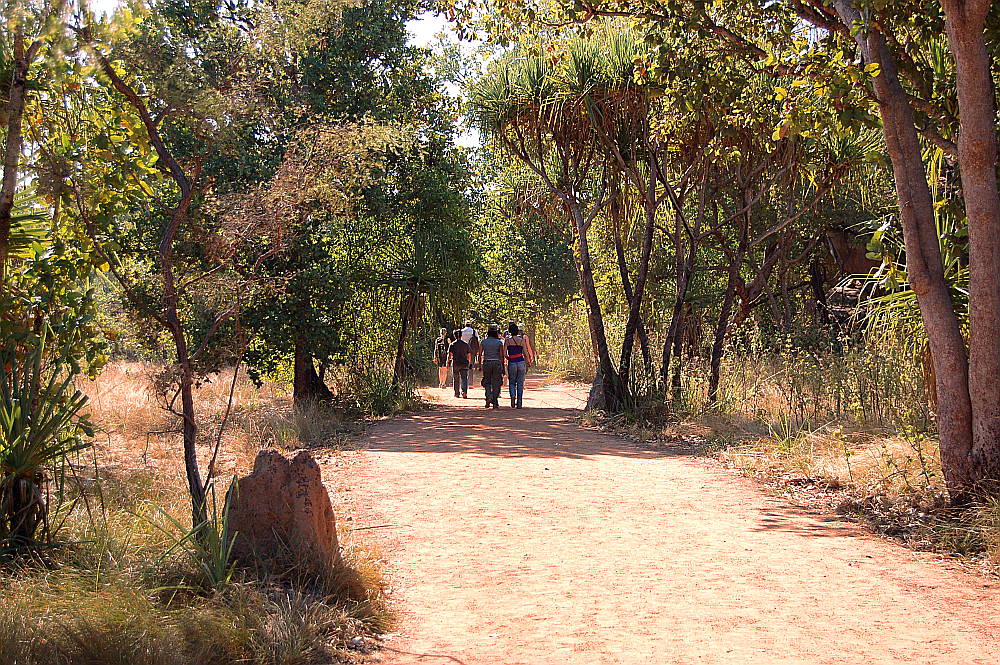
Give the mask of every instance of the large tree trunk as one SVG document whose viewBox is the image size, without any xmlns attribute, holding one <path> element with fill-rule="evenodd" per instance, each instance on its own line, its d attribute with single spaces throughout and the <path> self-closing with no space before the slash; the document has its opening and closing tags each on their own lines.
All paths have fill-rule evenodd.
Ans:
<svg viewBox="0 0 1000 665">
<path fill-rule="evenodd" d="M 949 42 L 955 61 L 960 124 L 958 152 L 963 197 L 969 226 L 970 316 L 968 387 L 971 401 L 972 419 L 971 481 L 981 484 L 994 484 L 1000 477 L 1000 198 L 998 194 L 996 170 L 997 153 L 995 93 L 990 60 L 984 37 L 985 19 L 992 3 L 987 0 L 943 0 Z"/>
<path fill-rule="evenodd" d="M 862 27 L 855 36 L 865 61 L 878 64 L 881 70 L 873 82 L 884 127 L 887 149 L 892 165 L 905 244 L 907 269 L 910 284 L 916 296 L 927 336 L 933 362 L 938 403 L 937 417 L 943 473 L 952 501 L 963 501 L 977 480 L 971 464 L 972 434 L 972 408 L 969 389 L 968 363 L 965 344 L 943 274 L 943 268 L 930 190 L 928 185 L 912 109 L 906 93 L 900 83 L 896 64 L 881 33 L 871 28 Z M 852 0 L 836 0 L 835 7 L 845 25 L 863 24 L 861 15 Z"/>
<path fill-rule="evenodd" d="M 12 71 L 7 108 L 7 131 L 4 149 L 2 183 L 0 183 L 0 288 L 4 285 L 9 252 L 9 243 L 12 221 L 12 212 L 19 175 L 18 171 L 22 148 L 22 124 L 26 98 L 28 70 L 34 51 L 37 47 L 33 44 L 30 50 L 25 48 L 23 33 L 18 29 L 14 37 Z"/>
<path fill-rule="evenodd" d="M 293 403 L 296 408 L 306 404 L 321 401 L 330 401 L 334 396 L 316 370 L 314 360 L 309 350 L 307 340 L 300 336 L 295 340 L 293 366 Z"/>
</svg>

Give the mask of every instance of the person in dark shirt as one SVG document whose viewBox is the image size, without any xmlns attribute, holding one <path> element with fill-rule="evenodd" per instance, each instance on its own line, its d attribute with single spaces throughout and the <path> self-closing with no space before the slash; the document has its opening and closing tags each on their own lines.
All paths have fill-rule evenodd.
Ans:
<svg viewBox="0 0 1000 665">
<path fill-rule="evenodd" d="M 433 360 L 438 369 L 439 386 L 440 390 L 446 388 L 448 376 L 448 353 L 450 344 L 452 339 L 448 334 L 446 328 L 441 328 L 440 333 L 435 342 L 434 349 Z"/>
<path fill-rule="evenodd" d="M 448 349 L 448 364 L 452 367 L 454 392 L 456 397 L 467 398 L 468 394 L 470 358 L 471 350 L 469 344 L 462 339 L 460 330 L 456 330 L 454 336 L 455 341 L 451 343 Z"/>
</svg>

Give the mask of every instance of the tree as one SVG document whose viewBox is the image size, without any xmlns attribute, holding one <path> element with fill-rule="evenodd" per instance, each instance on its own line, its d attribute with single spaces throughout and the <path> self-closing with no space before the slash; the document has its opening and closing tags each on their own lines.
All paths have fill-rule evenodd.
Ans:
<svg viewBox="0 0 1000 665">
<path fill-rule="evenodd" d="M 281 110 L 279 140 L 273 151 L 286 152 L 284 163 L 272 175 L 290 210 L 286 249 L 267 269 L 279 288 L 255 301 L 245 321 L 258 337 L 248 356 L 253 373 L 271 372 L 292 359 L 295 402 L 331 399 L 332 393 L 325 384 L 325 368 L 357 354 L 357 332 L 345 336 L 356 322 L 350 308 L 365 294 L 383 291 L 400 276 L 385 273 L 398 257 L 382 255 L 384 247 L 394 246 L 395 233 L 408 233 L 396 222 L 418 209 L 413 200 L 458 193 L 465 178 L 458 167 L 447 177 L 425 177 L 419 185 L 410 171 L 424 169 L 437 174 L 440 168 L 451 169 L 461 161 L 452 144 L 454 104 L 442 91 L 441 82 L 427 67 L 428 53 L 407 44 L 406 22 L 416 16 L 417 4 L 409 0 L 386 0 L 346 9 L 339 22 L 323 27 L 320 41 L 290 49 L 283 55 L 285 81 L 275 96 Z M 427 219 L 419 232 L 430 238 L 464 221 L 453 215 L 451 200 L 442 202 L 440 219 Z M 413 324 L 419 297 L 408 299 L 407 316 L 400 315 L 398 302 L 378 301 L 383 308 L 393 307 L 393 333 Z M 396 344 L 383 345 L 396 351 L 409 334 L 391 334 Z M 445 188 L 436 193 L 426 187 Z M 402 359 L 394 362 L 402 372 Z"/>
<path fill-rule="evenodd" d="M 966 452 L 964 444 L 955 454 L 961 467 L 968 467 L 968 471 L 956 473 L 951 485 L 961 492 L 967 487 L 1000 481 L 1000 388 L 996 379 L 1000 372 L 1000 197 L 997 185 L 997 139 L 995 85 L 992 70 L 993 60 L 986 44 L 987 17 L 994 18 L 989 27 L 994 35 L 998 25 L 993 3 L 985 0 L 971 1 L 943 0 L 948 40 L 955 63 L 959 119 L 958 154 L 964 202 L 969 228 L 970 312 L 968 386 L 971 416 L 971 445 Z M 961 366 L 952 370 L 958 380 L 958 392 L 961 388 Z"/>
<path fill-rule="evenodd" d="M 606 172 L 602 164 L 599 139 L 590 120 L 586 97 L 592 85 L 604 82 L 603 62 L 592 49 L 581 48 L 558 69 L 553 70 L 543 56 L 518 51 L 500 62 L 473 89 L 471 103 L 475 120 L 482 131 L 536 173 L 562 205 L 566 220 L 574 234 L 577 269 L 588 312 L 588 322 L 598 369 L 589 404 L 592 408 L 617 409 L 623 397 L 623 389 L 610 355 L 602 311 L 595 284 L 588 231 L 607 203 Z"/>
<path fill-rule="evenodd" d="M 710 36 L 750 68 L 793 78 L 799 90 L 819 89 L 833 104 L 844 126 L 865 122 L 868 106 L 877 106 L 895 182 L 899 217 L 906 247 L 907 273 L 919 306 L 933 362 L 938 403 L 937 418 L 945 478 L 953 501 L 959 504 L 997 480 L 1000 464 L 997 418 L 1000 411 L 1000 389 L 989 383 L 998 372 L 997 331 L 1000 320 L 996 299 L 1000 284 L 996 205 L 995 140 L 977 138 L 995 135 L 991 42 L 983 36 L 996 30 L 998 13 L 990 2 L 942 2 L 943 9 L 923 2 L 876 3 L 865 0 L 793 0 L 734 6 L 709 1 L 634 3 L 590 1 L 541 6 L 531 3 L 498 3 L 499 12 L 484 22 L 493 32 L 508 37 L 541 16 L 546 24 L 572 24 L 598 17 L 633 17 L 660 33 Z M 957 158 L 965 189 L 973 197 L 967 211 L 970 234 L 970 324 L 967 342 L 945 278 L 927 175 L 922 158 L 923 140 Z M 823 114 L 814 114 L 811 106 L 790 101 L 781 129 L 796 132 L 809 117 L 818 131 L 824 130 Z M 456 9 L 468 25 L 475 25 L 475 10 L 461 5 Z M 941 36 L 947 33 L 955 70 L 941 48 Z M 966 145 L 959 150 L 954 139 L 966 125 Z"/>
<path fill-rule="evenodd" d="M 19 182 L 23 140 L 23 119 L 29 91 L 32 86 L 29 80 L 29 70 L 45 49 L 57 44 L 64 34 L 63 21 L 68 8 L 68 2 L 57 0 L 39 3 L 17 0 L 6 0 L 3 4 L 4 30 L 8 37 L 0 36 L 0 94 L 4 103 L 3 117 L 6 121 L 3 155 L 3 170 L 0 182 L 0 290 L 5 281 L 16 193 Z"/>
<path fill-rule="evenodd" d="M 253 23 L 253 7 L 242 16 L 199 13 L 165 2 L 151 4 L 152 11 L 132 25 L 121 25 L 119 34 L 106 32 L 104 26 L 88 22 L 75 27 L 82 49 L 89 55 L 114 100 L 128 111 L 129 124 L 139 128 L 137 142 L 147 141 L 155 158 L 144 178 L 133 184 L 135 196 L 122 219 L 110 216 L 98 206 L 103 199 L 77 182 L 75 200 L 78 212 L 96 242 L 107 246 L 116 235 L 131 263 L 123 263 L 121 256 L 104 253 L 110 270 L 135 310 L 162 328 L 171 340 L 174 362 L 159 378 L 167 407 L 182 418 L 184 462 L 195 527 L 206 522 L 206 488 L 211 475 L 203 481 L 198 458 L 198 421 L 193 389 L 198 376 L 217 367 L 228 355 L 220 346 L 223 331 L 235 320 L 250 292 L 260 285 L 260 266 L 280 248 L 280 222 L 260 206 L 248 217 L 246 197 L 233 196 L 209 177 L 214 159 L 239 145 L 242 128 L 258 119 L 260 98 L 237 83 L 254 64 L 255 51 L 263 42 L 243 32 Z M 133 162 L 142 152 L 108 151 L 112 162 Z M 233 52 L 243 52 L 232 69 Z"/>
</svg>

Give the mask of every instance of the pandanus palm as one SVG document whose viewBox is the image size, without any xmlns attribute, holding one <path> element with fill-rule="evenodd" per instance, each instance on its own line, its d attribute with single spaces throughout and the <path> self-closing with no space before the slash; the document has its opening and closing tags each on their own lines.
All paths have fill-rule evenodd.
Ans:
<svg viewBox="0 0 1000 665">
<path fill-rule="evenodd" d="M 27 545 L 49 536 L 49 502 L 46 493 L 46 483 L 60 473 L 68 456 L 89 445 L 80 435 L 78 415 L 86 403 L 86 397 L 72 386 L 73 373 L 54 369 L 46 363 L 45 334 L 26 352 L 8 349 L 0 350 L 0 541 L 5 549 Z"/>
<path fill-rule="evenodd" d="M 600 304 L 596 292 L 587 233 L 594 220 L 606 205 L 608 198 L 605 186 L 611 165 L 607 155 L 607 143 L 602 137 L 602 127 L 615 125 L 624 76 L 631 80 L 631 70 L 625 61 L 627 40 L 619 37 L 600 36 L 576 41 L 557 59 L 523 50 L 514 52 L 494 65 L 492 70 L 474 85 L 470 101 L 472 119 L 484 136 L 528 166 L 561 204 L 565 220 L 575 239 L 577 267 L 584 298 L 588 308 L 588 322 L 599 371 L 589 405 L 612 409 L 620 406 L 624 389 L 610 356 Z"/>
</svg>

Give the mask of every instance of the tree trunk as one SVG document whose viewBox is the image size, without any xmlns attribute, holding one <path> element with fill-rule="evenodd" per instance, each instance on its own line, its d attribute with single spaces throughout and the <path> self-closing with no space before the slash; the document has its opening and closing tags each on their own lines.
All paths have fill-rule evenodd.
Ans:
<svg viewBox="0 0 1000 665">
<path fill-rule="evenodd" d="M 721 377 L 721 361 L 723 356 L 731 312 L 734 299 L 735 283 L 733 273 L 731 271 L 719 316 L 715 329 L 710 361 L 710 372 L 708 388 L 708 405 L 715 405 L 718 400 L 718 389 Z M 738 264 L 733 270 L 739 270 Z"/>
<path fill-rule="evenodd" d="M 25 50 L 24 35 L 18 30 L 14 37 L 13 52 L 12 73 L 7 110 L 8 118 L 6 140 L 4 149 L 2 183 L 0 183 L 0 289 L 6 280 L 6 271 L 9 254 L 9 243 L 12 221 L 12 212 L 18 179 L 18 171 L 22 149 L 22 123 L 27 91 L 27 76 L 30 63 L 29 53 Z"/>
<path fill-rule="evenodd" d="M 687 293 L 697 256 L 697 247 L 693 240 L 689 241 L 686 259 L 682 258 L 681 231 L 679 219 L 675 232 L 676 276 L 675 282 L 676 288 L 675 300 L 662 355 L 660 374 L 661 381 L 665 387 L 669 381 L 673 389 L 675 399 L 679 398 L 680 380 L 680 364 L 676 366 L 671 378 L 671 361 L 680 362 L 683 329 L 682 327 Z"/>
<path fill-rule="evenodd" d="M 674 366 L 671 375 L 671 380 L 670 384 L 672 399 L 675 402 L 679 402 L 682 395 L 682 381 L 683 343 L 684 333 L 689 320 L 693 319 L 693 309 L 690 303 L 681 300 L 681 305 L 680 309 L 676 314 L 679 320 L 679 324 L 673 334 L 672 344 L 673 348 Z"/>
<path fill-rule="evenodd" d="M 588 312 L 588 323 L 598 367 L 594 384 L 600 390 L 592 391 L 592 404 L 588 404 L 588 408 L 599 408 L 611 411 L 619 410 L 622 394 L 622 388 L 611 359 L 599 300 L 595 285 L 587 235 L 587 225 L 577 202 L 570 202 L 569 207 L 577 232 L 577 267 L 584 299 Z"/>
<path fill-rule="evenodd" d="M 293 371 L 293 405 L 297 408 L 305 404 L 320 401 L 330 401 L 334 396 L 316 370 L 314 362 L 307 341 L 300 335 L 296 340 L 294 348 Z"/>
<path fill-rule="evenodd" d="M 185 470 L 192 502 L 192 526 L 197 526 L 205 523 L 208 519 L 207 512 L 205 488 L 200 477 L 200 470 L 197 455 L 197 427 L 193 393 L 193 369 L 188 358 L 180 363 L 180 388 L 182 404 L 183 424 L 183 442 Z M 178 346 L 178 356 L 186 353 L 186 349 Z"/>
<path fill-rule="evenodd" d="M 412 307 L 414 306 L 412 300 L 419 296 L 407 294 L 401 303 L 400 308 L 401 325 L 397 343 L 393 366 L 393 382 L 398 383 L 402 380 L 406 372 L 405 359 L 405 344 L 408 331 Z"/>
<path fill-rule="evenodd" d="M 648 273 L 654 235 L 657 204 L 656 191 L 656 172 L 655 165 L 651 160 L 649 183 L 644 195 L 644 208 L 646 216 L 640 253 L 640 260 L 636 280 L 635 289 L 630 300 L 629 315 L 626 324 L 620 359 L 618 381 L 624 389 L 629 385 L 632 355 L 635 337 L 641 323 L 641 310 Z"/>
<path fill-rule="evenodd" d="M 825 287 L 825 271 L 821 261 L 816 257 L 810 262 L 809 269 L 809 281 L 811 289 L 813 293 L 815 312 L 814 313 L 814 324 L 821 327 L 825 328 L 830 325 L 830 319 Z"/>
<path fill-rule="evenodd" d="M 909 281 L 916 296 L 927 336 L 933 362 L 938 403 L 937 417 L 943 475 L 953 501 L 962 501 L 977 480 L 971 466 L 972 432 L 972 407 L 969 389 L 968 360 L 964 341 L 945 280 L 931 196 L 924 167 L 912 108 L 899 80 L 896 64 L 886 44 L 885 37 L 876 30 L 862 27 L 855 37 L 866 63 L 877 63 L 881 70 L 873 83 L 884 127 L 888 154 L 892 165 L 903 232 Z M 846 26 L 862 23 L 862 17 L 852 0 L 836 0 L 835 8 Z"/>
<path fill-rule="evenodd" d="M 998 194 L 996 168 L 997 156 L 995 93 L 990 60 L 984 37 L 985 20 L 992 2 L 984 0 L 943 0 L 949 44 L 955 60 L 960 126 L 958 153 L 963 196 L 969 227 L 970 317 L 968 386 L 971 402 L 972 420 L 971 481 L 977 484 L 995 484 L 1000 477 L 1000 333 L 1000 198 Z"/>
<path fill-rule="evenodd" d="M 632 286 L 620 230 L 616 223 L 616 227 L 613 232 L 613 236 L 617 263 L 626 303 L 631 307 L 633 296 Z M 651 365 L 651 355 L 647 330 L 640 317 L 636 332 L 646 368 L 649 369 Z"/>
</svg>

